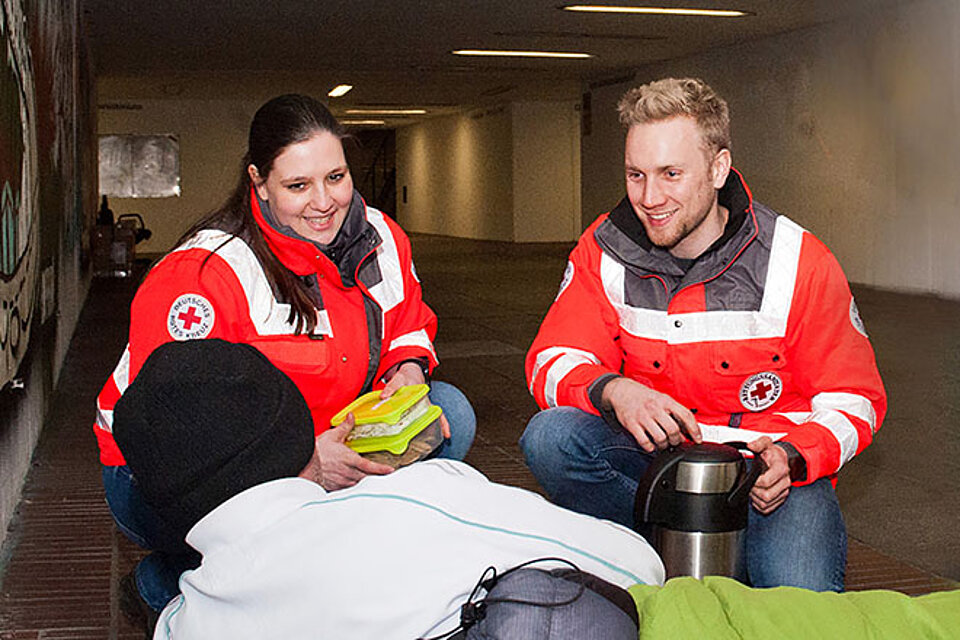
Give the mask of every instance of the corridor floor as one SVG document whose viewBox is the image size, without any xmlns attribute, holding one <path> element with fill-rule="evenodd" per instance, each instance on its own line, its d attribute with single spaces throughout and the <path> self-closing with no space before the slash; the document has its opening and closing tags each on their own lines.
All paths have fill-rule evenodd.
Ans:
<svg viewBox="0 0 960 640">
<path fill-rule="evenodd" d="M 890 412 L 873 446 L 845 467 L 838 488 L 851 539 L 847 584 L 849 589 L 890 588 L 912 595 L 956 587 L 960 576 L 960 498 L 960 302 L 860 288 L 855 288 L 861 313 L 872 336 L 890 400 Z M 0 555 L 0 640 L 141 637 L 124 621 L 117 604 L 117 579 L 131 568 L 141 553 L 116 531 L 103 501 L 92 424 L 96 394 L 122 351 L 126 336 L 126 312 L 136 284 L 133 280 L 95 280 L 63 368 L 17 512 Z M 523 357 L 559 284 L 570 245 L 517 245 L 424 236 L 414 238 L 414 253 L 426 300 L 440 316 L 440 328 L 436 344 L 442 364 L 436 377 L 459 385 L 472 401 L 479 417 L 477 442 L 467 459 L 494 480 L 539 490 L 523 463 L 516 441 L 536 407 L 525 387 Z"/>
</svg>

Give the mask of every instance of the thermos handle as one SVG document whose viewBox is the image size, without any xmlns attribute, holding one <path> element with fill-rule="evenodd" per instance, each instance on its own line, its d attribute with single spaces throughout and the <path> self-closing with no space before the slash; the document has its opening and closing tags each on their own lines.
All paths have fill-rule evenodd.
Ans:
<svg viewBox="0 0 960 640">
<path fill-rule="evenodd" d="M 680 463 L 683 459 L 679 446 L 671 446 L 659 455 L 655 462 L 650 466 L 639 483 L 635 501 L 635 518 L 637 523 L 653 523 L 661 516 L 656 507 L 654 497 L 654 488 L 661 484 L 668 475 L 673 467 Z M 662 509 L 663 501 L 656 501 Z"/>
<path fill-rule="evenodd" d="M 727 499 L 729 503 L 735 504 L 746 497 L 744 494 L 748 494 L 752 489 L 757 479 L 767 470 L 767 466 L 763 459 L 759 456 L 755 455 L 750 470 L 736 487 L 732 490 Z M 725 444 L 741 450 L 747 450 L 747 446 L 745 442 L 729 442 Z"/>
</svg>

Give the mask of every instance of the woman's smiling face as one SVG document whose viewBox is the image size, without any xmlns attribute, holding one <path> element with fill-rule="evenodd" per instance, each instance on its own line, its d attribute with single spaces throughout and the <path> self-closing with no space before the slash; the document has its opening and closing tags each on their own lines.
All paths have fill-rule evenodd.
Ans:
<svg viewBox="0 0 960 640">
<path fill-rule="evenodd" d="M 288 226 L 304 238 L 325 245 L 333 241 L 347 214 L 353 197 L 353 185 L 340 138 L 327 131 L 320 131 L 306 140 L 287 146 L 275 159 L 268 175 L 264 179 L 253 164 L 248 167 L 248 172 L 261 199 L 266 201 L 279 224 Z"/>
</svg>

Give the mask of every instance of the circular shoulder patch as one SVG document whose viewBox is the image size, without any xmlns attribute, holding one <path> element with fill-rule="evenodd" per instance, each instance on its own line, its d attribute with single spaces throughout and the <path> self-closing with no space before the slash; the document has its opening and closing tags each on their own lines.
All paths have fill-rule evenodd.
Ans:
<svg viewBox="0 0 960 640">
<path fill-rule="evenodd" d="M 410 269 L 411 274 L 416 281 L 416 282 L 420 283 L 421 281 L 417 273 L 413 262 L 411 258 Z"/>
<path fill-rule="evenodd" d="M 856 330 L 865 337 L 868 337 L 865 327 L 856 304 L 855 300 L 851 297 L 849 312 L 851 323 Z"/>
<path fill-rule="evenodd" d="M 568 260 L 559 290 L 555 300 L 559 298 L 567 287 L 571 282 L 575 273 L 575 268 L 572 262 Z"/>
<path fill-rule="evenodd" d="M 210 302 L 202 296 L 197 294 L 183 294 L 176 299 L 171 306 L 168 315 L 167 324 L 168 332 L 174 340 L 180 341 L 204 338 L 210 333 L 214 325 L 215 319 L 214 309 Z"/>
<path fill-rule="evenodd" d="M 781 395 L 782 389 L 782 382 L 779 376 L 773 372 L 760 372 L 747 379 L 741 387 L 739 395 L 741 404 L 748 410 L 755 412 L 761 411 L 773 405 Z"/>
</svg>

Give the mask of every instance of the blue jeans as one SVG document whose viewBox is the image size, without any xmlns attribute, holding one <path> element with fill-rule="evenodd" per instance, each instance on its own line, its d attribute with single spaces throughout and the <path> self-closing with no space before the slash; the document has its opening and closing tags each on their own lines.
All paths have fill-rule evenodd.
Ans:
<svg viewBox="0 0 960 640">
<path fill-rule="evenodd" d="M 645 453 L 626 430 L 608 425 L 603 419 L 574 408 L 562 407 L 539 412 L 530 420 L 520 442 L 528 466 L 552 500 L 564 507 L 634 527 L 634 504 L 638 483 L 655 455 Z M 821 591 L 843 591 L 846 560 L 846 529 L 833 486 L 828 479 L 823 478 L 809 485 L 791 488 L 787 501 L 766 517 L 750 507 L 746 536 L 746 567 L 751 584 L 756 587 L 795 586 Z"/>
<path fill-rule="evenodd" d="M 199 566 L 201 556 L 182 539 L 174 537 L 161 519 L 145 500 L 128 466 L 104 466 L 101 471 L 107 502 L 118 528 L 131 540 L 143 548 L 153 552 L 138 563 L 133 574 L 142 599 L 154 610 L 159 611 L 179 592 L 178 580 L 182 572 Z"/>
<path fill-rule="evenodd" d="M 466 396 L 455 386 L 441 381 L 431 381 L 429 396 L 431 403 L 441 407 L 450 425 L 451 438 L 443 442 L 434 455 L 436 457 L 459 460 L 464 460 L 474 440 L 476 428 L 476 418 L 474 410 Z"/>
<path fill-rule="evenodd" d="M 131 540 L 143 548 L 153 551 L 136 566 L 135 577 L 140 596 L 150 607 L 158 611 L 179 593 L 178 581 L 182 572 L 199 566 L 201 556 L 181 539 L 172 537 L 160 518 L 144 499 L 128 466 L 106 466 L 101 470 L 107 502 L 118 528 Z M 443 409 L 451 428 L 451 437 L 438 448 L 435 457 L 463 460 L 474 440 L 476 425 L 475 413 L 467 398 L 459 389 L 447 383 L 436 381 L 431 384 L 430 401 Z"/>
</svg>

